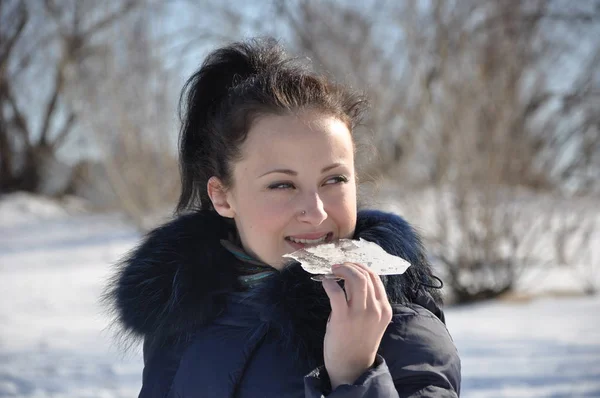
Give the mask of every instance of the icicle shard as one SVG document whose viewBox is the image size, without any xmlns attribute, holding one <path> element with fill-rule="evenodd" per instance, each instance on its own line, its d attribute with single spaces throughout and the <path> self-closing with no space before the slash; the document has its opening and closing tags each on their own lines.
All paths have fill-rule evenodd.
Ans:
<svg viewBox="0 0 600 398">
<path fill-rule="evenodd" d="M 364 240 L 339 239 L 338 241 L 305 248 L 283 256 L 283 257 L 293 259 L 299 262 L 304 270 L 315 275 L 326 275 L 331 274 L 331 266 L 334 264 L 340 264 L 345 262 L 360 263 L 372 269 L 377 275 L 390 275 L 403 274 L 411 264 L 407 261 L 399 257 L 391 255 L 384 251 L 380 246 L 375 243 Z"/>
</svg>

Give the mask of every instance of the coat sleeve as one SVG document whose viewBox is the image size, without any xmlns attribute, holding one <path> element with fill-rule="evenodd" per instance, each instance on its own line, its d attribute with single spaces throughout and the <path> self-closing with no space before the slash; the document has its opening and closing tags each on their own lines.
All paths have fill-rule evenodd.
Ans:
<svg viewBox="0 0 600 398">
<path fill-rule="evenodd" d="M 393 319 L 384 336 L 374 366 L 363 374 L 353 385 L 342 385 L 331 391 L 326 370 L 322 367 L 311 372 L 305 379 L 305 398 L 375 398 L 386 397 L 395 398 L 440 397 L 457 398 L 460 394 L 460 360 L 455 346 L 443 322 L 430 312 L 418 306 L 412 306 L 395 312 Z"/>
</svg>

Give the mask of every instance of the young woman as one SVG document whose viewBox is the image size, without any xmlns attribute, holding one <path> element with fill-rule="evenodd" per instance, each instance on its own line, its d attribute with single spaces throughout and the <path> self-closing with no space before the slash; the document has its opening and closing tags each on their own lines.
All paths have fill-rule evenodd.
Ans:
<svg viewBox="0 0 600 398">
<path fill-rule="evenodd" d="M 445 326 L 436 284 L 417 234 L 401 217 L 376 211 L 357 210 L 355 151 L 352 134 L 366 104 L 361 97 L 317 74 L 287 55 L 274 40 L 254 40 L 225 46 L 211 53 L 183 89 L 184 111 L 180 142 L 180 162 L 183 186 L 177 218 L 149 233 L 143 242 L 124 260 L 107 293 L 125 333 L 144 340 L 143 386 L 139 397 L 253 397 L 457 397 L 460 389 L 460 359 Z M 296 263 L 287 263 L 281 256 L 307 246 L 344 238 L 362 238 L 376 243 L 390 253 L 408 260 L 412 265 L 404 275 L 380 277 L 361 264 L 334 264 L 333 273 L 344 280 L 316 282 Z"/>
</svg>

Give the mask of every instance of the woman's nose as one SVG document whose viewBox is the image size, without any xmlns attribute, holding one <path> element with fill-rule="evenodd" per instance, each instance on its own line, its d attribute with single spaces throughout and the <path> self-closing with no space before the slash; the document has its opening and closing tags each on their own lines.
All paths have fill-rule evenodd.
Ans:
<svg viewBox="0 0 600 398">
<path fill-rule="evenodd" d="M 302 202 L 299 214 L 302 221 L 308 222 L 312 224 L 317 225 L 321 224 L 327 217 L 327 213 L 325 211 L 324 204 L 321 198 L 318 193 L 314 192 L 307 195 Z"/>
</svg>

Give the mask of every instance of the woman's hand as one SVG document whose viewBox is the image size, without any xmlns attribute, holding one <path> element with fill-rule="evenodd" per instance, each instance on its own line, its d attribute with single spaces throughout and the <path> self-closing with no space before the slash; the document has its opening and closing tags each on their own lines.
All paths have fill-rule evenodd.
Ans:
<svg viewBox="0 0 600 398">
<path fill-rule="evenodd" d="M 332 266 L 333 274 L 345 280 L 345 292 L 334 280 L 323 280 L 323 286 L 331 302 L 332 311 L 327 327 L 324 343 L 324 361 L 333 389 L 342 384 L 353 384 L 359 376 L 372 366 L 375 361 L 378 348 L 384 333 L 391 320 L 392 314 L 392 309 L 387 297 L 382 281 L 374 272 L 364 265 L 352 263 Z"/>
</svg>

